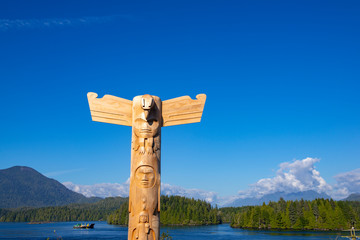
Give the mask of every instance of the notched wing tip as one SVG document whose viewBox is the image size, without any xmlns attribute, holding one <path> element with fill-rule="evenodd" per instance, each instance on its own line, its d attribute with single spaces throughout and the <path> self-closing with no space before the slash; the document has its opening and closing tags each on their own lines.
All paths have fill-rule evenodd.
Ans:
<svg viewBox="0 0 360 240">
<path fill-rule="evenodd" d="M 98 94 L 93 92 L 89 92 L 88 91 L 87 96 L 89 99 L 93 99 L 97 98 Z"/>
<path fill-rule="evenodd" d="M 199 100 L 205 101 L 207 97 L 206 94 L 198 94 L 197 96 L 196 94 L 196 99 Z"/>
</svg>

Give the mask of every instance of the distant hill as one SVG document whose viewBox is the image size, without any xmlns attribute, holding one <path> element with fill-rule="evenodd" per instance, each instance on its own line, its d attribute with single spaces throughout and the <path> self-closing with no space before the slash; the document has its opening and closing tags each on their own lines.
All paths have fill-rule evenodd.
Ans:
<svg viewBox="0 0 360 240">
<path fill-rule="evenodd" d="M 17 166 L 6 169 L 0 170 L 0 208 L 36 207 L 53 206 L 59 206 L 74 203 L 78 203 L 95 202 L 100 200 L 100 198 L 87 198 L 81 194 L 73 192 L 57 181 L 46 177 L 30 167 L 18 166 Z"/>
<path fill-rule="evenodd" d="M 267 203 L 270 201 L 277 202 L 281 197 L 285 200 L 298 200 L 302 199 L 307 200 L 313 200 L 317 198 L 331 199 L 329 198 L 331 197 L 324 193 L 317 193 L 316 191 L 308 190 L 310 191 L 306 191 L 293 193 L 278 192 L 270 194 L 264 195 L 263 197 L 259 198 L 251 198 L 237 199 L 230 203 L 225 206 L 226 207 L 233 207 L 250 206 L 259 205 L 263 204 L 263 202 Z"/>
<path fill-rule="evenodd" d="M 348 196 L 348 197 L 343 200 L 345 201 L 360 201 L 360 193 L 355 193 Z"/>
</svg>

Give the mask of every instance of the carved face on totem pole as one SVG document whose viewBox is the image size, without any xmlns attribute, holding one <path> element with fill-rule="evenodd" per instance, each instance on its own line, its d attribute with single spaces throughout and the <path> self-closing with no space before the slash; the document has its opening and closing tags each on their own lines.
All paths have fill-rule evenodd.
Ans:
<svg viewBox="0 0 360 240">
<path fill-rule="evenodd" d="M 144 188 L 149 188 L 154 186 L 155 182 L 156 175 L 153 168 L 154 167 L 143 165 L 139 167 L 138 167 L 135 172 L 135 180 L 137 187 Z"/>
<path fill-rule="evenodd" d="M 139 215 L 139 223 L 147 223 L 148 221 L 148 213 L 144 211 L 142 211 Z"/>
<path fill-rule="evenodd" d="M 160 151 L 161 147 L 161 127 L 200 122 L 206 98 L 205 94 L 196 95 L 198 99 L 194 100 L 187 96 L 161 101 L 159 97 L 147 94 L 135 97 L 132 101 L 110 95 L 106 95 L 102 98 L 97 98 L 97 93 L 88 93 L 88 99 L 93 121 L 132 126 L 132 140 L 131 163 L 130 185 L 129 200 L 129 215 L 128 240 L 158 240 L 160 236 L 160 183 L 161 173 L 160 169 L 161 157 Z"/>
</svg>

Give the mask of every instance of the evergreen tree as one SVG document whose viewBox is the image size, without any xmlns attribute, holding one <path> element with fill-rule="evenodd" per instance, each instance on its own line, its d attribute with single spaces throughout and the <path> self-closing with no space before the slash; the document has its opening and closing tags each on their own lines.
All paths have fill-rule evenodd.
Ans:
<svg viewBox="0 0 360 240">
<path fill-rule="evenodd" d="M 198 225 L 217 224 L 221 223 L 221 217 L 220 212 L 217 207 L 213 208 L 210 204 L 205 201 L 192 199 L 187 198 L 178 196 L 161 196 L 161 215 L 160 220 L 162 224 L 183 225 Z M 108 223 L 113 224 L 117 224 L 126 225 L 128 222 L 128 207 L 125 202 L 121 207 L 121 208 L 117 210 L 108 217 Z"/>
<path fill-rule="evenodd" d="M 282 198 L 277 202 L 269 202 L 269 205 L 264 204 L 261 206 L 253 206 L 240 209 L 233 208 L 233 211 L 237 211 L 232 220 L 231 225 L 233 227 L 246 228 L 291 229 L 300 230 L 304 229 L 311 230 L 341 230 L 349 228 L 352 226 L 356 227 L 356 223 L 359 222 L 360 212 L 360 202 L 349 202 L 337 201 L 326 199 L 318 199 L 311 201 L 306 201 L 302 200 L 298 201 L 289 201 L 285 202 Z"/>
</svg>

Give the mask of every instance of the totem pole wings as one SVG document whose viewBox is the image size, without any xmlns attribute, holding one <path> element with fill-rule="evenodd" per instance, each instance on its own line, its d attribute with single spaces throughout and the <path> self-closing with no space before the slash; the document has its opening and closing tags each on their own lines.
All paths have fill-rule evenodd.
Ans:
<svg viewBox="0 0 360 240">
<path fill-rule="evenodd" d="M 185 124 L 200 122 L 202 115 L 206 99 L 206 94 L 199 94 L 196 96 L 196 100 L 191 99 L 189 96 L 185 96 L 172 99 L 168 100 L 162 102 L 162 108 L 163 126 L 169 126 Z"/>
<path fill-rule="evenodd" d="M 101 98 L 97 98 L 98 94 L 90 92 L 87 95 L 92 118 L 93 121 L 115 124 L 121 125 L 132 126 L 132 102 L 133 101 L 110 95 L 105 95 Z M 206 94 L 198 94 L 195 101 L 188 96 L 184 96 L 164 101 L 162 101 L 162 127 L 200 122 L 202 115 L 206 99 Z"/>
<path fill-rule="evenodd" d="M 132 101 L 118 97 L 110 95 L 105 95 L 101 98 L 97 98 L 98 94 L 91 92 L 90 91 L 87 95 L 90 109 L 93 122 L 94 121 L 108 123 L 128 126 L 132 126 Z"/>
</svg>

